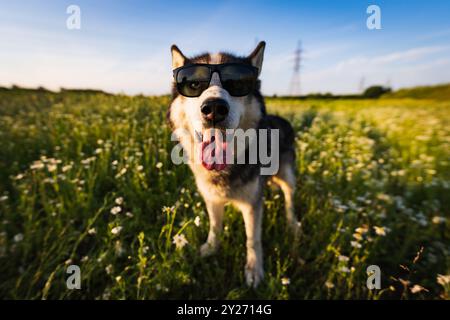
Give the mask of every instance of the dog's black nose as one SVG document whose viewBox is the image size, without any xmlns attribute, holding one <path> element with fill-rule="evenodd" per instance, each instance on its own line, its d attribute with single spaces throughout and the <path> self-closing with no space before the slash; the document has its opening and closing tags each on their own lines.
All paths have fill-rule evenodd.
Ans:
<svg viewBox="0 0 450 320">
<path fill-rule="evenodd" d="M 201 111 L 205 120 L 210 121 L 216 123 L 220 122 L 226 119 L 229 111 L 229 104 L 223 99 L 216 98 L 212 99 L 206 99 L 201 107 Z"/>
</svg>

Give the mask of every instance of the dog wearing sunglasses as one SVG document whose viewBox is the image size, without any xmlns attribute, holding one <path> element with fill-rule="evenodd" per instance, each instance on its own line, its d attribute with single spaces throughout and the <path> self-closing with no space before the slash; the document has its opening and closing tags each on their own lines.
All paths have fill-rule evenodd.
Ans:
<svg viewBox="0 0 450 320">
<path fill-rule="evenodd" d="M 223 225 L 224 204 L 230 203 L 242 212 L 245 225 L 247 255 L 245 269 L 245 277 L 247 285 L 256 287 L 264 277 L 263 264 L 263 255 L 261 235 L 263 212 L 263 188 L 269 178 L 282 189 L 285 200 L 285 207 L 288 225 L 294 233 L 298 235 L 299 225 L 294 211 L 295 173 L 295 133 L 289 122 L 280 117 L 266 114 L 264 99 L 260 92 L 260 82 L 258 78 L 261 72 L 265 46 L 265 42 L 260 42 L 249 56 L 241 57 L 222 52 L 213 54 L 207 53 L 187 58 L 175 44 L 171 48 L 174 77 L 171 104 L 167 114 L 169 122 L 185 152 L 191 169 L 194 175 L 198 189 L 205 201 L 209 218 L 209 232 L 206 243 L 201 246 L 200 255 L 207 256 L 214 253 L 218 248 Z M 230 129 L 258 129 L 279 130 L 279 168 L 273 176 L 261 175 L 261 163 L 232 163 L 197 161 L 196 145 L 202 159 L 206 156 L 205 146 L 213 146 L 212 153 L 226 150 L 226 146 L 223 142 L 214 140 L 214 132 L 223 132 Z"/>
</svg>

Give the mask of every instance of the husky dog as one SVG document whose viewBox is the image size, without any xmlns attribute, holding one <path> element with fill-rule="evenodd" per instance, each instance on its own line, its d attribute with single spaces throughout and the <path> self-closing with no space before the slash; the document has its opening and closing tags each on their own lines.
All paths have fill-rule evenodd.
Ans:
<svg viewBox="0 0 450 320">
<path fill-rule="evenodd" d="M 189 165 L 194 175 L 198 189 L 203 197 L 207 207 L 210 223 L 207 241 L 200 247 L 200 254 L 204 257 L 215 252 L 218 248 L 223 219 L 224 205 L 229 202 L 242 212 L 246 234 L 247 260 L 245 268 L 245 277 L 248 285 L 256 287 L 264 277 L 261 233 L 263 212 L 263 188 L 269 178 L 279 186 L 284 194 L 288 225 L 296 233 L 299 227 L 294 211 L 293 202 L 296 182 L 295 175 L 295 154 L 294 143 L 295 133 L 289 122 L 278 116 L 267 115 L 263 97 L 260 92 L 260 81 L 258 77 L 261 71 L 265 46 L 265 42 L 260 42 L 248 57 L 240 57 L 224 52 L 213 54 L 206 53 L 193 57 L 187 58 L 176 45 L 171 46 L 172 60 L 172 67 L 174 71 L 173 98 L 167 116 L 172 129 L 177 132 L 177 137 L 187 155 Z M 204 144 L 209 145 L 214 139 L 210 134 L 206 134 L 207 130 L 218 130 L 222 132 L 229 129 L 278 129 L 279 170 L 272 176 L 260 175 L 261 164 L 239 163 L 233 164 L 196 161 L 196 154 L 192 151 L 197 144 L 204 153 Z M 220 144 L 216 144 L 215 149 L 220 149 Z"/>
</svg>

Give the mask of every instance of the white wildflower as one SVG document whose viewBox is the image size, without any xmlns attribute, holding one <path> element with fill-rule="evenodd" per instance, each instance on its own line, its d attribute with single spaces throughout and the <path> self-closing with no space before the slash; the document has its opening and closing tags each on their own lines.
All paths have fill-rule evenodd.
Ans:
<svg viewBox="0 0 450 320">
<path fill-rule="evenodd" d="M 81 164 L 86 165 L 84 166 L 88 167 L 90 163 L 95 161 L 96 160 L 95 156 L 93 157 L 91 157 L 81 160 Z"/>
<path fill-rule="evenodd" d="M 178 250 L 184 247 L 188 242 L 183 233 L 179 235 L 178 234 L 173 237 L 173 242 Z"/>
<path fill-rule="evenodd" d="M 111 233 L 114 235 L 118 235 L 121 231 L 123 228 L 122 226 L 117 226 L 113 228 L 112 227 Z"/>
<path fill-rule="evenodd" d="M 355 232 L 360 234 L 364 234 L 368 232 L 368 230 L 367 226 L 361 226 L 363 227 L 359 227 L 355 229 Z"/>
<path fill-rule="evenodd" d="M 418 293 L 422 291 L 424 291 L 428 292 L 429 291 L 425 288 L 417 284 L 415 285 L 411 288 L 410 287 L 410 291 L 414 294 Z"/>
<path fill-rule="evenodd" d="M 39 170 L 44 168 L 45 167 L 44 163 L 43 163 L 40 161 L 35 161 L 30 167 L 31 170 Z"/>
<path fill-rule="evenodd" d="M 382 236 L 386 236 L 386 230 L 387 232 L 386 228 L 382 227 L 375 226 L 373 227 L 374 229 L 376 234 Z"/>
<path fill-rule="evenodd" d="M 15 240 L 13 241 L 17 243 L 20 242 L 24 239 L 24 235 L 21 233 L 19 233 L 15 235 L 13 239 Z"/>
<path fill-rule="evenodd" d="M 337 205 L 336 207 L 336 211 L 340 213 L 342 213 L 346 212 L 349 208 L 348 206 L 340 204 L 341 205 Z"/>
<path fill-rule="evenodd" d="M 121 212 L 122 208 L 120 206 L 116 206 L 114 207 L 110 210 L 111 214 L 116 215 Z"/>
<path fill-rule="evenodd" d="M 112 264 L 109 264 L 105 269 L 105 270 L 107 274 L 111 274 L 113 272 L 113 268 Z"/>
<path fill-rule="evenodd" d="M 115 177 L 115 178 L 119 178 L 124 175 L 127 171 L 127 167 L 123 167 L 125 168 L 122 168 L 119 172 Z"/>
<path fill-rule="evenodd" d="M 282 277 L 284 278 L 281 278 L 281 281 L 282 285 L 286 286 L 290 284 L 290 279 L 286 277 Z"/>
<path fill-rule="evenodd" d="M 68 164 L 70 165 L 66 165 L 62 167 L 62 172 L 66 172 L 70 170 L 72 167 L 72 165 Z"/>
<path fill-rule="evenodd" d="M 359 233 L 354 233 L 353 236 L 356 240 L 362 240 L 362 235 Z"/>
<path fill-rule="evenodd" d="M 362 247 L 362 246 L 359 242 L 355 241 L 352 241 L 350 242 L 352 247 L 357 248 L 358 248 L 358 249 Z"/>
<path fill-rule="evenodd" d="M 442 216 L 435 216 L 432 218 L 432 222 L 435 224 L 444 224 L 446 222 L 446 218 Z"/>
<path fill-rule="evenodd" d="M 438 274 L 437 277 L 437 281 L 440 285 L 445 286 L 450 285 L 450 275 L 444 275 Z"/>
<path fill-rule="evenodd" d="M 198 227 L 200 226 L 200 221 L 201 223 L 200 219 L 199 215 L 198 217 L 197 215 L 194 220 L 194 224 Z"/>
<path fill-rule="evenodd" d="M 350 273 L 350 269 L 348 267 L 344 266 L 343 265 L 340 269 L 341 272 L 346 273 Z"/>
<path fill-rule="evenodd" d="M 170 207 L 166 206 L 163 206 L 162 211 L 165 213 L 169 213 L 174 211 L 175 209 L 175 207 L 174 206 Z"/>
</svg>

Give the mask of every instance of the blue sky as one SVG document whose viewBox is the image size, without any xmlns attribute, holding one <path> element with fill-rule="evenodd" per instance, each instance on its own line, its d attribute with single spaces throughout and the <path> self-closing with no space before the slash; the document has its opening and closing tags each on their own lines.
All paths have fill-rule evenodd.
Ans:
<svg viewBox="0 0 450 320">
<path fill-rule="evenodd" d="M 366 86 L 373 84 L 391 84 L 394 88 L 450 82 L 450 1 L 350 1 L 130 1 L 12 1 L 0 0 L 0 85 L 16 84 L 33 87 L 41 85 L 53 89 L 61 87 L 96 88 L 114 92 L 154 94 L 168 93 L 171 79 L 170 45 L 175 42 L 186 55 L 207 51 L 225 50 L 241 54 L 248 54 L 259 40 L 265 40 L 267 44 L 262 74 L 263 94 L 288 94 L 292 73 L 293 53 L 300 39 L 304 50 L 301 74 L 301 93 L 320 92 L 347 93 L 358 92 L 362 77 Z M 368 30 L 366 26 L 366 9 L 371 3 L 381 7 L 381 30 Z M 67 8 L 72 3 L 81 8 L 81 30 L 66 29 Z"/>
</svg>

